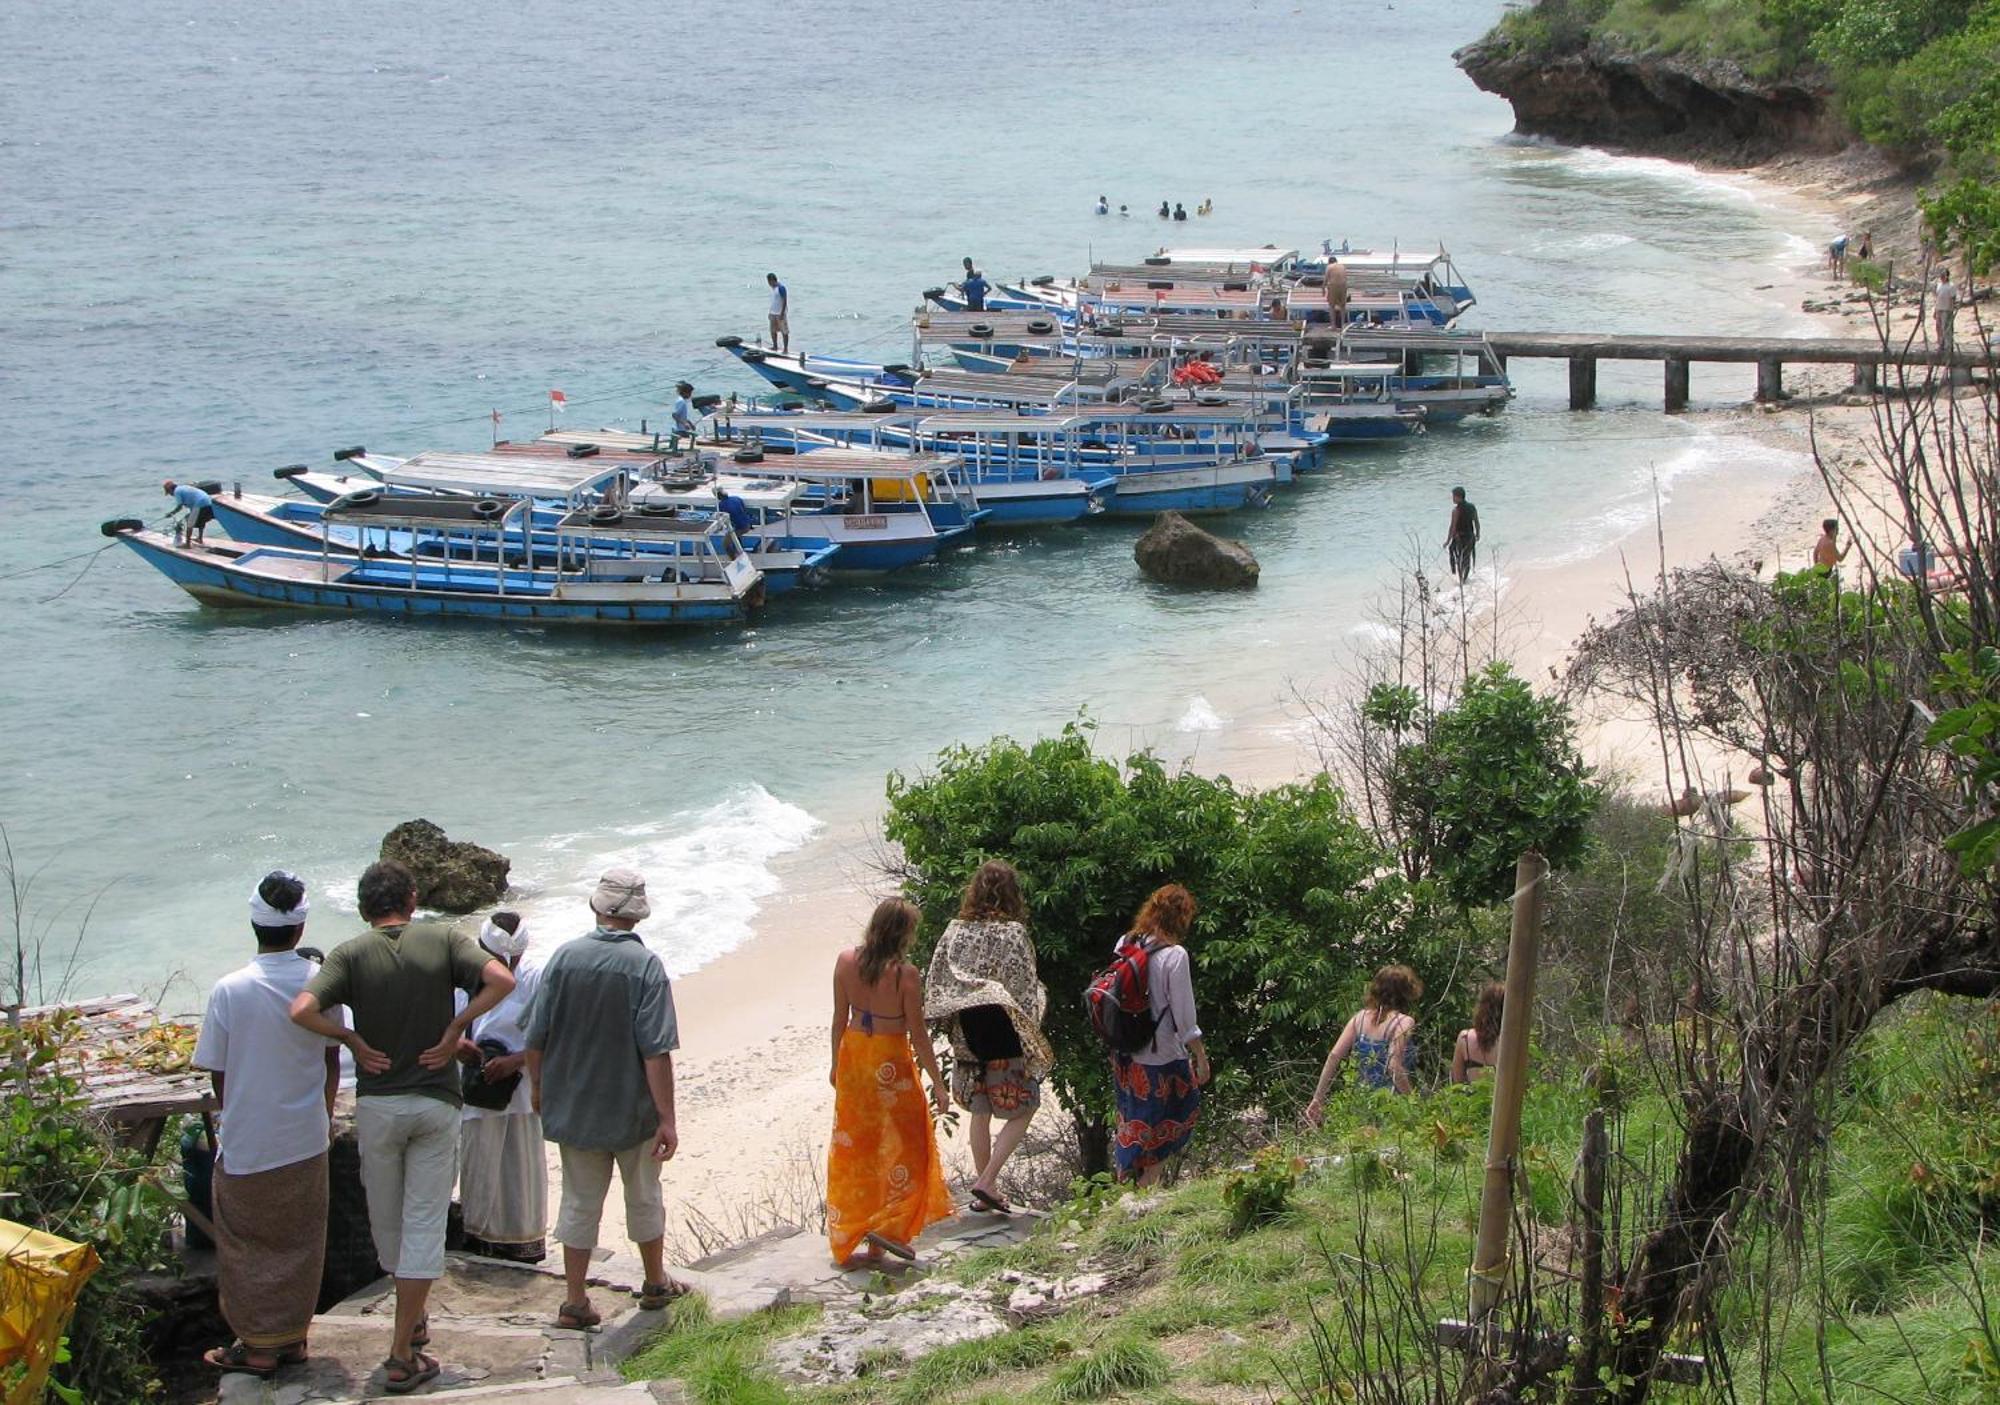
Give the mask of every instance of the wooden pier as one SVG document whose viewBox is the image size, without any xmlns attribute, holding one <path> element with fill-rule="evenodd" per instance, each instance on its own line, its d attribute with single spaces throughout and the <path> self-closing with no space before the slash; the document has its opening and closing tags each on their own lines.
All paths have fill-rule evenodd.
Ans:
<svg viewBox="0 0 2000 1405">
<path fill-rule="evenodd" d="M 1492 332 L 1488 339 L 1503 367 L 1513 358 L 1567 360 L 1571 410 L 1591 409 L 1596 401 L 1597 364 L 1601 360 L 1661 361 L 1664 368 L 1664 407 L 1669 413 L 1685 409 L 1689 401 L 1689 369 L 1694 362 L 1745 363 L 1757 366 L 1757 401 L 1784 399 L 1783 370 L 1787 364 L 1851 364 L 1856 388 L 1867 391 L 1876 388 L 1881 367 L 1948 367 L 1956 383 L 1974 367 L 1992 365 L 1992 354 L 1976 346 L 1961 344 L 1941 354 L 1927 344 L 1885 345 L 1874 339 L 1771 338 L 1694 335 L 1621 335 L 1578 333 Z"/>
</svg>

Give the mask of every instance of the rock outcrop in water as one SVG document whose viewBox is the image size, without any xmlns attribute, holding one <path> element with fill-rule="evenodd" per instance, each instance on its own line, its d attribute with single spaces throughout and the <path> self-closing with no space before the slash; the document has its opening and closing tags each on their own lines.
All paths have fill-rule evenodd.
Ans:
<svg viewBox="0 0 2000 1405">
<path fill-rule="evenodd" d="M 1517 132 L 1561 141 L 1685 158 L 1750 163 L 1785 152 L 1836 152 L 1852 140 L 1832 108 L 1830 90 L 1807 74 L 1758 80 L 1733 62 L 1631 52 L 1597 38 L 1573 47 L 1539 50 L 1522 47 L 1498 30 L 1453 55 L 1460 68 L 1483 90 L 1505 97 L 1513 107 Z"/>
<path fill-rule="evenodd" d="M 383 838 L 379 858 L 404 864 L 416 878 L 420 906 L 452 913 L 468 913 L 501 900 L 507 889 L 511 861 L 499 853 L 474 843 L 450 840 L 442 829 L 428 820 L 418 819 L 398 825 Z"/>
<path fill-rule="evenodd" d="M 1134 557 L 1144 574 L 1159 582 L 1215 589 L 1253 588 L 1258 584 L 1260 565 L 1243 542 L 1220 538 L 1204 530 L 1176 512 L 1163 513 L 1135 545 Z"/>
</svg>

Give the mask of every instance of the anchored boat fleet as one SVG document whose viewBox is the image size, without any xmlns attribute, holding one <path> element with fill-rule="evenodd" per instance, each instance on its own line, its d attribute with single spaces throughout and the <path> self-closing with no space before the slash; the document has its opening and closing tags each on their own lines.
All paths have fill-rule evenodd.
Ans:
<svg viewBox="0 0 2000 1405">
<path fill-rule="evenodd" d="M 1170 511 L 1203 515 L 1261 507 L 1297 475 L 1319 471 L 1345 446 L 1400 439 L 1504 408 L 1513 390 L 1483 334 L 1456 325 L 1475 299 L 1448 256 L 1264 249 L 1165 249 L 1135 265 L 1096 264 L 1085 277 L 1001 284 L 975 308 L 958 289 L 929 288 L 913 317 L 910 361 L 892 364 L 782 351 L 726 336 L 717 343 L 774 388 L 762 399 L 701 397 L 693 430 L 671 433 L 565 429 L 478 453 L 427 451 L 403 458 L 342 449 L 327 473 L 294 464 L 274 474 L 290 495 L 203 483 L 226 543 L 124 517 L 103 523 L 103 534 L 123 542 L 204 604 L 629 627 L 740 623 L 786 591 L 915 567 L 993 527 L 1024 528 Z M 1326 295 L 1327 268 L 1337 259 L 1347 295 L 1337 304 Z"/>
</svg>

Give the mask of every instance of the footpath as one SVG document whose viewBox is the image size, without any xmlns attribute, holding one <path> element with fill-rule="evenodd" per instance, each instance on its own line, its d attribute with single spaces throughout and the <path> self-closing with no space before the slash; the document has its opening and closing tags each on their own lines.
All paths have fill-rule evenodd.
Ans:
<svg viewBox="0 0 2000 1405">
<path fill-rule="evenodd" d="M 625 1382 L 619 1364 L 646 1344 L 666 1323 L 665 1313 L 639 1311 L 634 1295 L 642 1273 L 628 1246 L 623 1253 L 602 1254 L 591 1279 L 593 1302 L 605 1319 L 601 1328 L 578 1332 L 553 1325 L 565 1291 L 559 1267 L 511 1264 L 454 1253 L 430 1299 L 432 1344 L 427 1350 L 443 1366 L 439 1377 L 416 1393 L 466 1401 L 520 1401 L 527 1405 L 613 1405 L 616 1401 L 680 1403 L 687 1397 L 674 1381 Z M 713 1318 L 724 1321 L 787 1304 L 823 1303 L 833 1316 L 881 1286 L 875 1272 L 838 1270 L 830 1263 L 824 1235 L 786 1226 L 673 1272 L 706 1298 Z M 381 1368 L 393 1299 L 386 1277 L 356 1293 L 313 1321 L 310 1360 L 267 1381 L 241 1375 L 224 1376 L 218 1400 L 223 1405 L 332 1405 L 387 1398 Z M 967 1213 L 935 1225 L 919 1239 L 920 1262 L 901 1281 L 917 1281 L 970 1252 L 1017 1243 L 1031 1232 L 1038 1218 L 1022 1212 L 1006 1219 Z"/>
</svg>

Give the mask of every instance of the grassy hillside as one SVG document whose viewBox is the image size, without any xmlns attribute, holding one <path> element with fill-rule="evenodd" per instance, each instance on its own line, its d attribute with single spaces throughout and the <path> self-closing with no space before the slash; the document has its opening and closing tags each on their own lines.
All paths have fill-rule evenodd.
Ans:
<svg viewBox="0 0 2000 1405">
<path fill-rule="evenodd" d="M 831 1405 L 1084 1401 L 1219 1402 L 1349 1399 L 1429 1401 L 1455 1399 L 1462 1363 L 1430 1338 L 1436 1319 L 1463 1316 L 1489 1092 L 1474 1086 L 1411 1099 L 1347 1093 L 1325 1127 L 1266 1154 L 1262 1185 L 1272 1186 L 1307 1168 L 1273 1212 L 1239 1231 L 1232 1211 L 1242 1171 L 1211 1172 L 1144 1201 L 1087 1185 L 1025 1245 L 958 1264 L 955 1277 L 1005 1296 L 1009 1269 L 1053 1278 L 1101 1270 L 1116 1286 L 998 1337 L 958 1344 L 917 1360 L 876 1359 L 868 1376 L 844 1387 L 788 1390 L 761 1369 L 765 1342 L 810 1324 L 813 1308 L 717 1327 L 694 1307 L 634 1367 L 636 1375 L 678 1375 L 704 1405 L 801 1399 Z M 1838 1113 L 1825 1206 L 1790 1244 L 1775 1237 L 1742 1259 L 1752 1267 L 1723 1295 L 1718 1339 L 1681 1346 L 1727 1360 L 1740 1399 L 1989 1403 L 2000 1390 L 2000 1255 L 1986 1242 L 2000 1218 L 2000 1004 L 1934 1000 L 1898 1015 L 1872 1034 Z M 1569 1185 L 1585 1112 L 1618 1096 L 1590 1091 L 1580 1068 L 1544 1065 L 1531 1090 L 1523 1136 L 1537 1311 L 1550 1326 L 1568 1322 L 1575 1306 Z M 1617 1111 L 1616 1200 L 1635 1224 L 1659 1160 L 1676 1142 L 1673 1108 L 1650 1092 Z M 883 1312 L 922 1303 L 921 1281 L 885 1297 Z M 1570 1384 L 1557 1372 L 1537 1398 L 1556 1399 Z M 1710 1386 L 1668 1398 L 1717 1398 Z M 1644 1081 L 1636 1058 L 1620 1074 Z"/>
</svg>

